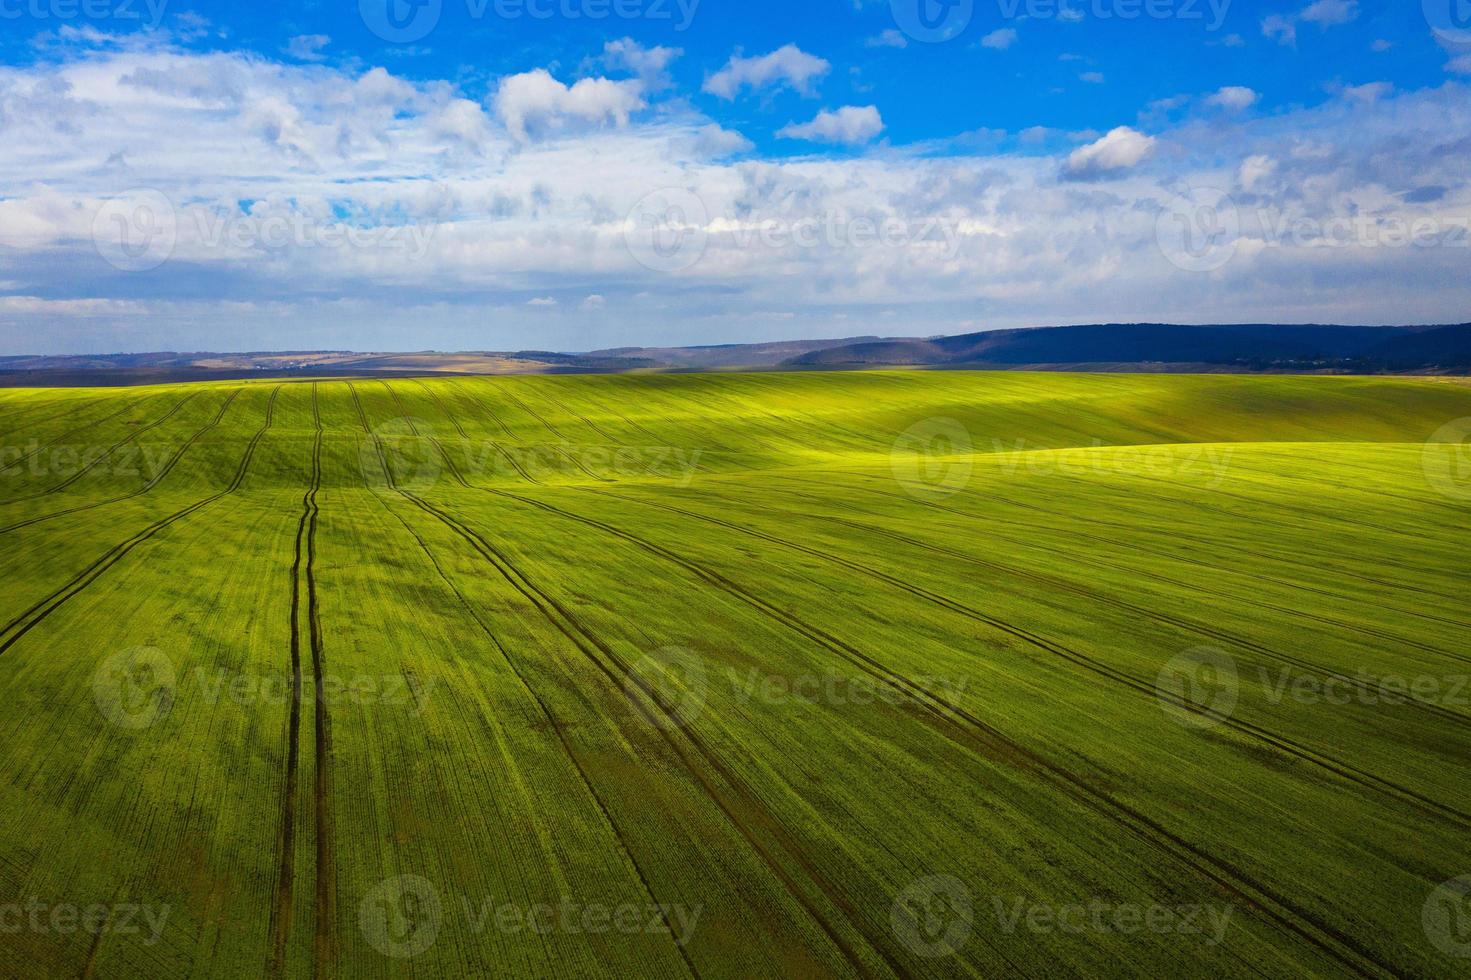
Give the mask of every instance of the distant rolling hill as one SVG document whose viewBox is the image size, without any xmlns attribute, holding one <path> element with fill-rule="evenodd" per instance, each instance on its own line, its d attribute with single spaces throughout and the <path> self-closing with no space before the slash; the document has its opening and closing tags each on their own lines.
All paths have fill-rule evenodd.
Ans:
<svg viewBox="0 0 1471 980">
<path fill-rule="evenodd" d="M 362 353 L 343 351 L 226 353 L 160 353 L 0 358 L 0 386 L 132 385 L 173 381 L 279 377 L 387 377 L 409 375 L 583 374 L 646 371 L 837 370 L 889 367 L 1137 372 L 1419 373 L 1471 373 L 1471 323 L 1440 327 L 1241 324 L 1227 325 L 1109 324 L 1001 330 L 933 338 L 854 338 L 686 347 L 620 348 L 581 353 L 541 352 L 462 352 Z"/>
<path fill-rule="evenodd" d="M 1158 324 L 1111 324 L 982 332 L 952 337 L 868 341 L 807 352 L 784 363 L 794 368 L 833 368 L 890 365 L 896 366 L 1105 367 L 1112 369 L 1155 369 L 1171 366 L 1300 371 L 1323 370 L 1456 370 L 1471 366 L 1471 324 L 1437 328 L 1249 324 L 1245 325 L 1189 326 Z"/>
</svg>

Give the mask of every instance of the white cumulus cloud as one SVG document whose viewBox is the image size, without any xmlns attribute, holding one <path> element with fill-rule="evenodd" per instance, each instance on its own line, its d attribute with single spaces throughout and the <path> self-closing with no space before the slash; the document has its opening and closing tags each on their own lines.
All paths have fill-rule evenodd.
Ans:
<svg viewBox="0 0 1471 980">
<path fill-rule="evenodd" d="M 991 32 L 983 37 L 980 42 L 981 46 L 989 49 L 1004 50 L 1012 46 L 1018 39 L 1018 31 L 1012 28 L 1002 28 Z"/>
<path fill-rule="evenodd" d="M 749 58 L 734 54 L 724 68 L 708 77 L 704 84 L 704 91 L 726 100 L 733 100 L 743 88 L 758 90 L 779 86 L 787 86 L 804 95 L 813 95 L 813 83 L 828 73 L 831 67 L 828 61 L 804 52 L 791 43 L 767 55 Z"/>
<path fill-rule="evenodd" d="M 1357 18 L 1359 13 L 1357 0 L 1317 0 L 1301 12 L 1299 18 L 1303 21 L 1318 24 L 1324 28 L 1349 23 Z"/>
<path fill-rule="evenodd" d="M 1251 89 L 1243 86 L 1228 86 L 1222 88 L 1206 99 L 1207 103 L 1214 106 L 1231 110 L 1243 110 L 1252 106 L 1258 101 L 1259 97 L 1258 93 Z"/>
<path fill-rule="evenodd" d="M 319 35 L 301 35 L 290 37 L 284 51 L 291 57 L 301 61 L 318 62 L 324 60 L 325 56 L 322 51 L 330 42 L 330 36 Z"/>
<path fill-rule="evenodd" d="M 792 123 L 777 132 L 777 136 L 811 141 L 857 145 L 870 141 L 882 132 L 884 125 L 878 109 L 873 106 L 856 107 L 848 106 L 834 111 L 822 110 L 812 121 L 802 124 Z"/>
<path fill-rule="evenodd" d="M 662 88 L 670 84 L 667 72 L 671 63 L 683 55 L 683 49 L 660 46 L 644 47 L 632 38 L 627 37 L 605 43 L 602 59 L 603 64 L 610 70 L 626 70 L 637 76 L 650 88 Z"/>
<path fill-rule="evenodd" d="M 610 122 L 620 126 L 627 125 L 631 113 L 645 107 L 641 83 L 635 80 L 615 81 L 604 78 L 584 78 L 569 87 L 556 79 L 544 68 L 504 78 L 492 100 L 496 113 L 511 134 L 523 142 L 540 130 L 559 126 L 570 120 L 596 124 Z"/>
<path fill-rule="evenodd" d="M 1096 141 L 1074 151 L 1068 158 L 1064 166 L 1065 175 L 1073 179 L 1093 179 L 1131 169 L 1145 159 L 1153 149 L 1157 140 L 1126 126 L 1121 126 L 1111 131 Z"/>
<path fill-rule="evenodd" d="M 896 48 L 900 49 L 907 48 L 908 42 L 904 34 L 895 29 L 888 29 L 873 37 L 868 38 L 865 43 L 866 48 Z"/>
</svg>

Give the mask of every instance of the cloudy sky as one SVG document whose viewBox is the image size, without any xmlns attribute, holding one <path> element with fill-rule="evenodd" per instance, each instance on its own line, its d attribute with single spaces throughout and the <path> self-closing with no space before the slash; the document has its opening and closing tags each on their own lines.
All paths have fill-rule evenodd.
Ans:
<svg viewBox="0 0 1471 980">
<path fill-rule="evenodd" d="M 0 351 L 8 353 L 295 349 L 591 349 L 625 345 L 739 342 L 800 337 L 958 333 L 987 328 L 1105 321 L 1427 323 L 1471 320 L 1471 24 L 1463 0 L 694 0 L 337 0 L 281 5 L 144 0 L 0 0 Z"/>
</svg>

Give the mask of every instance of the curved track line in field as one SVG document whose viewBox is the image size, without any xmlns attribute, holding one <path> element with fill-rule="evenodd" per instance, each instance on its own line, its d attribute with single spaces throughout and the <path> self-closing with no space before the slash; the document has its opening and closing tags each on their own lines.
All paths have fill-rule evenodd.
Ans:
<svg viewBox="0 0 1471 980">
<path fill-rule="evenodd" d="M 1190 618 L 1176 616 L 1133 603 L 1064 579 L 975 557 L 966 553 L 915 538 L 875 525 L 810 511 L 797 512 L 764 506 L 745 505 L 749 510 L 778 519 L 789 517 L 845 525 L 863 533 L 885 537 L 913 547 L 960 560 L 1002 575 L 1033 582 L 1052 590 L 1067 592 L 1104 605 L 1252 651 L 1264 657 L 1355 686 L 1364 693 L 1392 694 L 1367 679 L 1343 674 L 1316 662 L 1281 653 L 1247 638 Z M 1471 726 L 1471 716 L 1451 710 L 1436 702 L 1423 700 L 1412 693 L 1405 695 L 1409 703 L 1459 725 Z M 611 493 L 620 499 L 662 507 L 749 533 L 757 533 L 748 529 L 664 505 Z M 793 491 L 791 495 L 822 501 L 820 496 Z"/>
<path fill-rule="evenodd" d="M 460 437 L 467 440 L 470 438 L 467 434 L 456 416 L 450 412 L 440 396 L 431 386 L 422 379 L 412 378 L 411 380 L 418 384 L 435 403 L 439 410 L 451 423 Z"/>
<path fill-rule="evenodd" d="M 123 447 L 172 418 L 182 409 L 187 402 L 199 393 L 192 390 L 161 416 L 148 424 L 109 446 L 101 455 L 55 486 L 27 497 L 16 497 L 16 500 L 9 500 L 5 503 L 15 503 L 21 500 L 33 500 L 37 497 L 42 497 L 52 493 L 58 493 L 75 483 Z"/>
<path fill-rule="evenodd" d="M 537 485 L 541 485 L 542 481 L 530 475 L 520 462 L 515 459 L 513 454 L 497 443 L 496 442 L 495 447 L 523 479 L 532 484 Z"/>
<path fill-rule="evenodd" d="M 147 432 L 161 425 L 183 408 L 198 392 L 189 392 L 163 416 L 131 433 L 121 440 L 115 443 L 99 456 L 81 468 L 74 474 L 62 482 L 45 490 L 32 495 L 7 502 L 11 503 L 59 493 L 79 480 L 88 472 L 116 453 L 121 448 Z"/>
<path fill-rule="evenodd" d="M 1058 519 L 1059 523 L 1037 525 L 1006 519 L 996 519 L 955 509 L 936 502 L 873 488 L 844 484 L 851 489 L 933 508 L 987 526 L 988 532 L 1024 546 L 998 529 L 1007 525 L 1069 535 L 1117 548 L 1119 541 L 1066 526 L 1080 521 L 1135 532 L 1141 528 L 1096 519 L 1064 514 L 991 492 L 990 496 L 1001 502 Z M 1442 657 L 1471 662 L 1471 657 L 1434 647 L 1362 624 L 1348 623 L 1317 615 L 1298 608 L 1282 607 L 1253 595 L 1252 603 L 1298 618 L 1305 618 L 1337 628 L 1408 646 Z M 1460 627 L 1469 625 L 1440 617 L 1345 596 L 1302 583 L 1273 579 L 1273 584 L 1285 588 L 1381 609 Z M 1196 586 L 1153 572 L 1102 560 L 1088 560 L 1072 554 L 1073 560 L 1109 569 L 1125 571 L 1166 584 L 1197 591 Z M 1130 546 L 1143 554 L 1216 572 L 1222 571 L 1220 566 L 1188 555 L 1142 546 L 1136 541 Z M 1219 543 L 1218 548 L 1273 562 L 1314 569 L 1321 567 L 1283 557 L 1271 555 L 1227 543 Z M 1346 570 L 1342 573 L 1383 587 L 1419 592 L 1423 591 L 1380 581 Z M 793 476 L 779 476 L 781 480 L 826 488 L 822 483 Z M 847 475 L 882 481 L 880 477 L 848 471 Z M 1424 593 L 1440 598 L 1448 598 L 1436 593 Z"/>
<path fill-rule="evenodd" d="M 1344 484 L 1335 488 L 1373 501 L 1382 500 L 1401 501 L 1418 506 L 1451 511 L 1455 518 L 1465 518 L 1464 510 L 1433 496 L 1419 497 L 1395 492 L 1378 485 Z M 1237 471 L 1273 482 L 1278 481 L 1304 486 L 1307 494 L 1321 489 L 1322 481 L 1286 472 L 1279 473 L 1236 461 L 1231 464 Z M 1380 469 L 1363 466 L 1348 460 L 1335 459 L 1330 456 L 1326 461 L 1337 470 L 1373 476 L 1381 481 L 1391 476 Z M 1267 458 L 1275 462 L 1302 464 L 1301 460 L 1292 459 L 1291 454 L 1286 457 L 1262 454 L 1259 458 Z M 1260 479 L 1246 483 L 1250 488 L 1264 488 Z M 1403 513 L 1403 507 L 1391 505 L 1386 509 L 1394 513 Z M 1322 462 L 1322 457 L 1315 459 L 1310 456 L 1309 462 Z M 1447 450 L 1453 450 L 1454 446 L 1446 444 Z M 1417 444 L 1417 450 L 1427 448 Z M 1355 442 L 1355 446 L 1368 445 Z"/>
<path fill-rule="evenodd" d="M 463 489 L 477 489 L 467 481 L 462 472 L 440 440 L 432 435 L 422 435 L 410 416 L 403 416 L 412 434 L 425 439 L 433 445 L 453 477 Z M 376 433 L 368 427 L 367 418 L 354 388 L 349 383 L 357 408 L 360 420 L 366 433 L 374 438 L 380 460 L 392 486 L 392 478 L 389 472 L 387 459 Z M 492 440 L 491 444 L 511 466 L 526 482 L 541 485 L 541 481 L 531 476 L 527 471 L 504 446 Z M 456 428 L 463 434 L 457 423 Z M 465 446 L 469 446 L 468 436 Z"/>
<path fill-rule="evenodd" d="M 613 481 L 592 472 L 582 461 L 577 458 L 563 446 L 554 446 L 554 448 L 570 461 L 575 467 L 590 478 L 603 483 L 608 483 Z"/>
<path fill-rule="evenodd" d="M 379 378 L 378 381 L 389 394 L 400 416 L 408 425 L 412 434 L 419 435 L 416 425 L 404 405 L 396 389 L 385 379 Z"/>
<path fill-rule="evenodd" d="M 469 399 L 471 403 L 490 417 L 509 439 L 515 440 L 516 436 L 505 424 L 500 418 L 477 394 L 470 392 L 456 379 L 445 379 L 461 396 Z"/>
<path fill-rule="evenodd" d="M 362 427 L 365 433 L 370 436 L 374 436 L 373 432 L 355 387 L 351 382 L 345 382 L 351 396 Z M 386 460 L 382 459 L 381 448 L 376 437 L 374 441 L 379 450 L 380 460 L 384 465 L 387 478 L 391 480 L 391 474 L 388 474 Z"/>
<path fill-rule="evenodd" d="M 470 485 L 465 480 L 459 468 L 438 438 L 430 434 L 421 433 L 412 416 L 408 415 L 406 410 L 396 391 L 389 386 L 387 382 L 379 380 L 390 392 L 401 417 L 407 425 L 412 435 L 425 439 L 433 445 L 452 475 L 462 488 L 470 489 Z M 374 434 L 375 443 L 379 438 Z M 455 427 L 459 429 L 458 422 Z M 381 444 L 379 448 L 381 454 Z M 392 480 L 390 475 L 390 485 Z"/>
<path fill-rule="evenodd" d="M 316 845 L 316 888 L 314 954 L 317 976 L 323 976 L 336 948 L 336 872 L 334 852 L 334 823 L 329 805 L 331 794 L 331 724 L 327 706 L 324 666 L 324 634 L 321 623 L 316 574 L 316 535 L 320 511 L 315 498 L 321 483 L 321 422 L 314 383 L 313 390 L 313 412 L 316 429 L 313 457 L 313 489 L 309 496 L 310 519 L 306 537 L 307 554 L 304 572 L 308 602 L 307 608 L 315 695 L 314 716 L 314 790 Z"/>
<path fill-rule="evenodd" d="M 770 535 L 704 515 L 663 504 L 629 498 L 615 493 L 601 492 L 615 498 L 654 507 L 737 531 L 799 552 L 877 580 L 926 601 L 1022 640 L 1027 644 L 1067 660 L 1104 677 L 1127 686 L 1152 700 L 1167 695 L 1157 685 L 1078 651 L 980 611 L 958 601 L 907 582 L 870 567 Z M 1314 764 L 1358 786 L 1389 795 L 1466 827 L 1471 827 L 1471 814 L 1422 794 L 1356 766 L 1310 748 L 1290 738 L 1234 716 L 1225 715 L 1170 693 L 1167 698 L 1178 707 L 1206 717 L 1292 756 Z M 521 497 L 515 499 L 597 525 L 568 512 Z M 1452 712 L 1446 713 L 1464 723 L 1468 720 Z M 626 535 L 630 541 L 641 541 L 634 535 Z"/>
<path fill-rule="evenodd" d="M 85 410 L 87 402 L 65 401 L 60 404 L 45 402 L 34 403 L 24 406 L 19 405 L 17 395 L 29 394 L 32 389 L 6 388 L 0 391 L 0 411 L 5 412 L 0 418 L 0 427 L 11 434 L 26 429 L 55 424 L 70 424 L 78 414 Z"/>
<path fill-rule="evenodd" d="M 1363 976 L 1395 975 L 1395 971 L 1354 937 L 1325 922 L 1223 858 L 1202 850 L 1146 815 L 1029 748 L 968 711 L 945 700 L 841 640 L 761 600 L 720 575 L 665 549 L 603 523 L 562 512 L 573 519 L 592 524 L 679 564 L 714 586 L 772 616 L 889 686 L 910 697 L 943 724 L 940 729 L 962 745 L 989 744 L 994 753 L 983 757 L 1008 756 L 1023 761 L 1027 770 L 1038 773 L 1071 798 L 1111 820 L 1141 840 L 1165 852 L 1228 891 L 1256 907 L 1324 953 Z M 504 491 L 487 490 L 543 509 L 558 510 Z M 956 733 L 951 726 L 965 729 Z"/>
<path fill-rule="evenodd" d="M 1316 614 L 1299 607 L 1284 607 L 1253 595 L 1250 602 L 1284 614 L 1420 650 L 1438 656 L 1471 663 L 1471 656 L 1431 645 L 1362 623 L 1351 623 Z M 1462 628 L 1471 628 L 1469 624 L 1400 606 L 1391 606 L 1368 599 L 1347 596 L 1302 582 L 1274 579 L 1272 583 L 1292 590 L 1325 597 L 1340 602 L 1372 607 L 1401 615 Z M 991 493 L 996 500 L 1066 521 L 1078 521 L 1137 532 L 1140 528 L 1094 518 L 1074 517 L 998 494 Z M 1266 561 L 1319 571 L 1321 566 L 1221 542 L 1217 547 Z M 1189 555 L 1136 546 L 1136 550 L 1158 557 L 1217 572 L 1222 570 L 1220 566 Z M 1340 574 L 1381 587 L 1424 594 L 1440 599 L 1449 598 L 1439 593 L 1382 581 L 1341 567 Z M 927 505 L 986 525 L 997 535 L 1011 541 L 1016 540 L 995 529 L 995 522 L 930 501 L 922 501 Z M 1051 532 L 1058 531 L 1117 547 L 1117 540 L 1058 525 L 1047 525 L 1040 528 Z M 1141 569 L 1137 574 L 1162 582 L 1191 589 L 1196 587 Z M 1381 554 L 1375 558 L 1379 563 L 1419 571 L 1415 566 L 1400 562 Z M 897 494 L 865 488 L 857 488 L 868 492 L 910 500 Z M 1018 527 L 1038 527 L 1010 521 Z M 1103 567 L 1120 567 L 1103 560 Z"/>
<path fill-rule="evenodd" d="M 294 870 L 299 760 L 300 711 L 303 693 L 302 659 L 301 654 L 303 577 L 312 575 L 308 537 L 314 534 L 317 515 L 316 493 L 320 490 L 322 430 L 317 400 L 317 382 L 312 382 L 312 395 L 315 435 L 312 464 L 312 481 L 302 500 L 303 510 L 295 537 L 290 620 L 290 665 L 293 694 L 289 712 L 287 768 L 282 806 L 281 850 L 275 903 L 272 910 L 270 928 L 272 950 L 267 973 L 273 976 L 284 976 L 287 948 L 293 913 Z"/>
<path fill-rule="evenodd" d="M 544 700 L 534 690 L 520 668 L 472 604 L 446 572 L 429 546 L 411 524 L 389 506 L 379 494 L 373 494 L 385 511 L 395 518 L 415 540 L 433 565 L 438 575 L 495 648 L 555 734 L 562 751 L 574 768 L 652 904 L 658 908 L 666 930 L 691 976 L 698 980 L 700 974 L 684 946 L 678 940 L 665 906 L 659 901 L 646 873 L 634 855 L 626 836 L 615 820 L 605 800 L 595 787 L 585 767 L 576 755 L 562 725 L 553 714 Z"/>
<path fill-rule="evenodd" d="M 509 390 L 510 385 L 505 385 L 501 392 L 508 400 L 512 402 L 525 413 L 529 415 L 560 440 L 565 440 L 564 436 L 541 415 L 530 407 L 521 399 Z"/>
<path fill-rule="evenodd" d="M 1074 514 L 1063 515 L 1027 500 L 1023 500 L 1001 493 L 995 485 L 986 485 L 985 495 L 1003 503 L 1039 513 L 1051 518 L 1063 517 L 1073 523 L 1080 522 L 1138 533 L 1139 526 Z M 1316 570 L 1322 566 L 1263 553 L 1243 546 L 1222 542 L 1217 547 L 1254 557 L 1291 564 Z M 1450 596 L 1423 590 L 1416 587 L 1390 582 L 1350 571 L 1344 572 L 1351 577 L 1384 587 L 1425 593 L 1444 599 L 1455 599 Z M 856 470 L 842 470 L 844 475 L 873 482 L 892 483 L 892 478 Z M 1418 572 L 1422 569 L 1416 564 L 1398 561 L 1391 556 L 1381 556 L 1380 564 Z M 1295 532 L 1301 531 L 1303 525 L 1274 520 L 1271 525 Z M 978 519 L 976 515 L 970 514 L 927 501 L 921 502 L 972 519 Z M 1184 502 L 1178 495 L 1156 494 L 1155 499 L 1176 503 Z M 905 500 L 914 498 L 896 493 L 869 489 L 870 492 Z M 798 477 L 783 476 L 780 478 L 822 486 L 826 485 Z M 1234 519 L 1239 519 L 1241 515 L 1230 512 L 1224 512 Z M 1118 502 L 1110 500 L 1110 505 L 1119 506 Z M 1256 519 L 1264 521 L 1259 514 Z"/>
<path fill-rule="evenodd" d="M 663 437 L 659 436 L 615 407 L 601 402 L 602 409 L 611 413 L 633 429 L 642 433 L 658 444 L 665 441 Z M 614 445 L 620 445 L 615 440 Z"/>
<path fill-rule="evenodd" d="M 139 489 L 124 495 L 73 507 L 0 527 L 0 534 L 27 527 L 62 517 L 99 508 L 141 496 L 149 492 L 168 476 L 183 457 L 204 435 L 218 426 L 242 389 L 235 389 L 224 401 L 213 419 L 191 436 L 149 482 Z"/>
<path fill-rule="evenodd" d="M 1429 621 L 1471 630 L 1471 623 L 1459 621 L 1401 606 L 1390 606 L 1359 597 L 1351 597 L 1303 582 L 1273 579 L 1275 585 L 1339 601 L 1371 606 Z M 1274 564 L 1316 571 L 1322 570 L 1322 563 L 1305 562 L 1285 555 L 1269 553 L 1227 542 L 1211 542 L 1212 547 Z M 1079 521 L 1127 531 L 1135 535 L 1148 528 L 1083 517 L 1073 517 L 989 491 L 988 496 L 1000 502 L 1068 521 Z M 1449 599 L 1444 594 L 1407 583 L 1394 583 L 1339 566 L 1334 567 L 1337 574 L 1383 589 L 1427 596 L 1439 600 Z M 1219 571 L 1219 567 L 1189 555 L 1135 546 L 1143 553 Z M 1074 529 L 1067 529 L 1073 536 L 1117 545 L 1117 539 L 1109 539 Z M 1380 557 L 1380 563 L 1418 571 L 1414 566 Z M 1038 529 L 1039 525 L 1007 520 L 1005 524 Z M 974 520 L 987 520 L 948 508 L 941 509 Z M 1063 530 L 1060 525 L 1044 525 L 1041 529 L 1054 531 Z M 1279 611 L 1294 612 L 1283 607 L 1271 606 Z M 855 488 L 871 493 L 880 492 L 861 487 Z"/>
<path fill-rule="evenodd" d="M 1383 532 L 1384 525 L 1370 521 L 1347 517 L 1341 512 L 1318 510 L 1289 503 L 1225 490 L 1218 487 L 1211 490 L 1212 494 L 1237 500 L 1257 508 L 1265 505 L 1286 511 L 1300 514 L 1315 521 L 1324 522 L 1330 521 L 1356 528 Z M 1150 482 L 1171 485 L 1169 479 L 1138 473 L 1130 476 Z M 1456 509 L 1454 505 L 1422 500 L 1421 504 L 1430 503 L 1463 518 L 1465 513 Z M 1196 505 L 1227 516 L 1240 517 L 1238 513 L 1196 502 Z M 1253 484 L 1251 489 L 1260 489 L 1259 485 Z"/>
<path fill-rule="evenodd" d="M 524 412 L 532 417 L 562 442 L 550 446 L 553 450 L 559 453 L 590 478 L 602 482 L 612 482 L 590 471 L 586 466 L 563 447 L 568 443 L 565 436 L 543 417 L 510 391 L 506 389 L 503 394 Z M 530 482 L 537 483 L 541 482 L 530 478 L 521 466 L 512 459 L 512 464 L 520 474 Z M 470 488 L 453 464 L 449 463 L 455 475 L 463 487 Z M 441 446 L 440 450 L 448 463 L 448 457 Z M 510 460 L 510 455 L 502 449 L 502 453 Z"/>
<path fill-rule="evenodd" d="M 398 490 L 403 496 L 459 534 L 556 629 L 615 685 L 626 691 L 632 682 L 658 711 L 671 720 L 679 717 L 657 690 L 631 668 L 626 661 L 552 597 L 538 588 L 482 536 L 411 492 Z M 802 907 L 854 969 L 867 975 L 870 971 L 851 945 L 820 911 L 779 857 L 775 856 L 699 766 L 682 743 L 674 738 L 669 726 L 656 724 L 641 700 L 635 703 L 704 791 L 793 898 Z M 774 837 L 791 862 L 801 867 L 813 884 L 896 974 L 904 977 L 908 973 L 884 945 L 851 924 L 862 918 L 825 878 L 735 772 L 686 725 L 678 730 L 710 768 L 743 798 L 743 803 Z"/>
<path fill-rule="evenodd" d="M 577 419 L 586 425 L 602 439 L 607 440 L 611 448 L 619 445 L 618 441 L 605 432 L 587 417 L 576 411 L 565 400 L 556 398 L 548 393 L 543 395 L 557 408 L 567 415 Z"/>
<path fill-rule="evenodd" d="M 393 485 L 393 478 L 377 435 L 372 432 L 355 390 L 349 383 L 363 428 L 373 440 L 386 477 L 392 489 L 459 535 L 513 587 L 614 684 L 634 682 L 669 719 L 676 716 L 655 689 L 631 670 L 628 665 L 554 600 L 531 584 L 483 537 L 420 498 Z M 868 972 L 846 940 L 838 934 L 786 871 L 736 815 L 717 788 L 713 786 L 674 739 L 665 726 L 654 725 L 667 744 L 675 751 L 697 782 L 793 898 L 819 926 L 843 957 L 861 973 Z M 777 822 L 759 803 L 759 799 L 746 789 L 747 802 L 771 825 L 768 830 L 779 839 L 834 905 L 852 917 L 852 909 L 833 893 L 802 854 L 787 838 Z M 713 767 L 733 788 L 743 788 L 736 775 L 716 759 L 709 747 L 686 730 L 686 736 Z M 906 974 L 882 947 L 874 947 L 898 976 Z M 623 682 L 597 653 L 601 652 L 623 671 Z M 640 712 L 648 711 L 641 702 L 637 702 Z M 553 608 L 563 617 L 552 616 Z"/>
<path fill-rule="evenodd" d="M 89 421 L 72 429 L 66 431 L 50 441 L 23 455 L 13 462 L 0 468 L 0 476 L 13 469 L 24 464 L 37 455 L 60 444 L 65 440 L 79 433 L 95 428 L 131 411 L 138 406 L 130 401 L 122 408 L 101 418 Z M 2 501 L 0 506 L 5 505 L 13 501 Z"/>
<path fill-rule="evenodd" d="M 250 441 L 230 485 L 225 489 L 154 523 L 114 547 L 88 566 L 68 583 L 36 603 L 0 630 L 0 637 L 7 637 L 0 644 L 0 654 L 4 653 L 59 608 L 86 588 L 140 545 L 175 523 L 237 491 L 243 482 L 258 445 L 272 425 L 275 401 L 280 389 L 279 384 L 273 391 L 268 403 L 265 423 Z"/>
</svg>

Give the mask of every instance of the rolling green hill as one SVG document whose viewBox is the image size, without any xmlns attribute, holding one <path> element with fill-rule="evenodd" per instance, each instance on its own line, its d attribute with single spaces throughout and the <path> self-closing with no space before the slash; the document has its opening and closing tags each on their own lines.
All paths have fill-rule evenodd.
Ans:
<svg viewBox="0 0 1471 980">
<path fill-rule="evenodd" d="M 1471 954 L 1461 877 L 1471 872 L 1471 613 L 1468 609 L 1471 386 L 1452 380 L 874 372 L 219 383 L 102 390 L 0 390 L 0 696 L 0 974 L 27 976 L 1043 976 L 1110 971 L 1179 976 L 1450 976 Z"/>
</svg>

